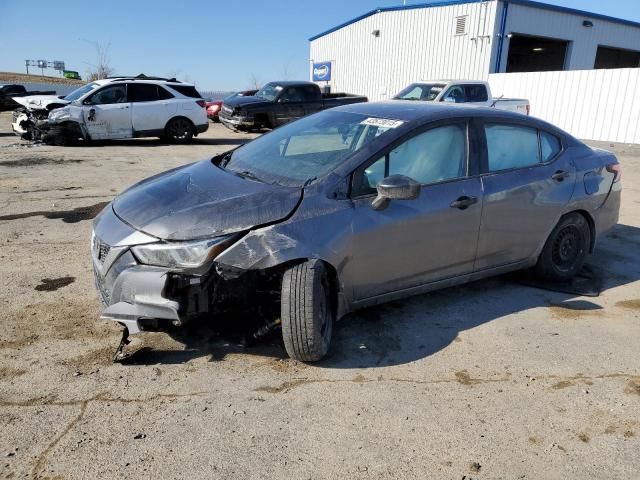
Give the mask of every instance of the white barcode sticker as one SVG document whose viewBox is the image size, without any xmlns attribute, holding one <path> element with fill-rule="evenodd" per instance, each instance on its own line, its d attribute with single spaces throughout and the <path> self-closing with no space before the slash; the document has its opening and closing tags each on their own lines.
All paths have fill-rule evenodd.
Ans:
<svg viewBox="0 0 640 480">
<path fill-rule="evenodd" d="M 399 120 L 389 119 L 371 117 L 361 122 L 362 125 L 366 125 L 375 126 L 387 129 L 392 128 L 397 128 L 405 122 Z"/>
</svg>

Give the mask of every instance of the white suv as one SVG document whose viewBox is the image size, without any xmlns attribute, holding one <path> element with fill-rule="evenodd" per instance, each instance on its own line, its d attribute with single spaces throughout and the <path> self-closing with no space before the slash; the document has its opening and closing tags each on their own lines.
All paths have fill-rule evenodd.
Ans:
<svg viewBox="0 0 640 480">
<path fill-rule="evenodd" d="M 64 144 L 77 139 L 92 140 L 121 139 L 156 136 L 177 143 L 185 143 L 209 128 L 205 102 L 193 85 L 183 83 L 176 80 L 140 75 L 136 77 L 118 77 L 95 81 L 79 88 L 62 98 L 53 96 L 16 97 L 24 107 L 14 114 L 13 130 L 18 134 L 35 140 L 41 135 L 45 141 Z"/>
</svg>

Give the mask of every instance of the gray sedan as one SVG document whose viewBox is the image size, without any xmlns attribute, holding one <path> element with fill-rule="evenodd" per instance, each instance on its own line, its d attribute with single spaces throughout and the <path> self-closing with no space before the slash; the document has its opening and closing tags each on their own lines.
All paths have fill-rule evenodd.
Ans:
<svg viewBox="0 0 640 480">
<path fill-rule="evenodd" d="M 121 323 L 126 334 L 177 327 L 194 318 L 215 320 L 224 309 L 260 305 L 261 333 L 280 327 L 288 355 L 302 361 L 318 361 L 328 352 L 335 320 L 356 309 L 520 269 L 531 269 L 543 279 L 568 280 L 579 271 L 599 238 L 617 223 L 621 191 L 621 168 L 613 154 L 593 149 L 548 123 L 495 109 L 396 102 L 353 104 L 329 110 L 290 123 L 230 152 L 151 177 L 119 195 L 95 220 L 92 247 L 96 284 L 105 307 L 101 317 Z"/>
</svg>

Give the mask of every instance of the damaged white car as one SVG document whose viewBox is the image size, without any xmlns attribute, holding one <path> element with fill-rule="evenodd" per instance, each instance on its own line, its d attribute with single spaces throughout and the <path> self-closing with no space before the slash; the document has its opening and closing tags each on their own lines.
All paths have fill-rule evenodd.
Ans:
<svg viewBox="0 0 640 480">
<path fill-rule="evenodd" d="M 14 112 L 12 130 L 24 139 L 62 145 L 83 141 L 124 139 L 143 137 L 159 137 L 173 143 L 184 143 L 208 129 L 205 102 L 194 86 L 174 80 L 140 75 L 134 77 L 118 77 L 95 81 L 79 88 L 64 97 L 50 95 L 13 98 L 23 106 Z"/>
</svg>

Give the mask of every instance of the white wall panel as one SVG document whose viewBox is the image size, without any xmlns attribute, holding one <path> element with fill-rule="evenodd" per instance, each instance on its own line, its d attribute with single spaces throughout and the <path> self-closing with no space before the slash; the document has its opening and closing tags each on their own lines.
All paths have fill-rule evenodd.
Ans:
<svg viewBox="0 0 640 480">
<path fill-rule="evenodd" d="M 531 104 L 531 114 L 558 126 L 578 138 L 585 139 L 640 144 L 640 68 L 632 69 L 590 70 L 555 72 L 511 73 L 490 74 L 489 80 L 494 96 L 528 98 Z"/>
<path fill-rule="evenodd" d="M 332 61 L 332 90 L 366 95 L 372 100 L 388 99 L 411 82 L 426 79 L 454 78 L 467 79 L 486 79 L 489 71 L 494 37 L 496 2 L 484 2 L 437 7 L 381 12 L 311 41 L 310 48 L 310 58 L 312 62 Z M 455 19 L 468 14 L 466 35 L 455 36 Z M 371 34 L 375 29 L 381 32 L 377 39 Z"/>
</svg>

